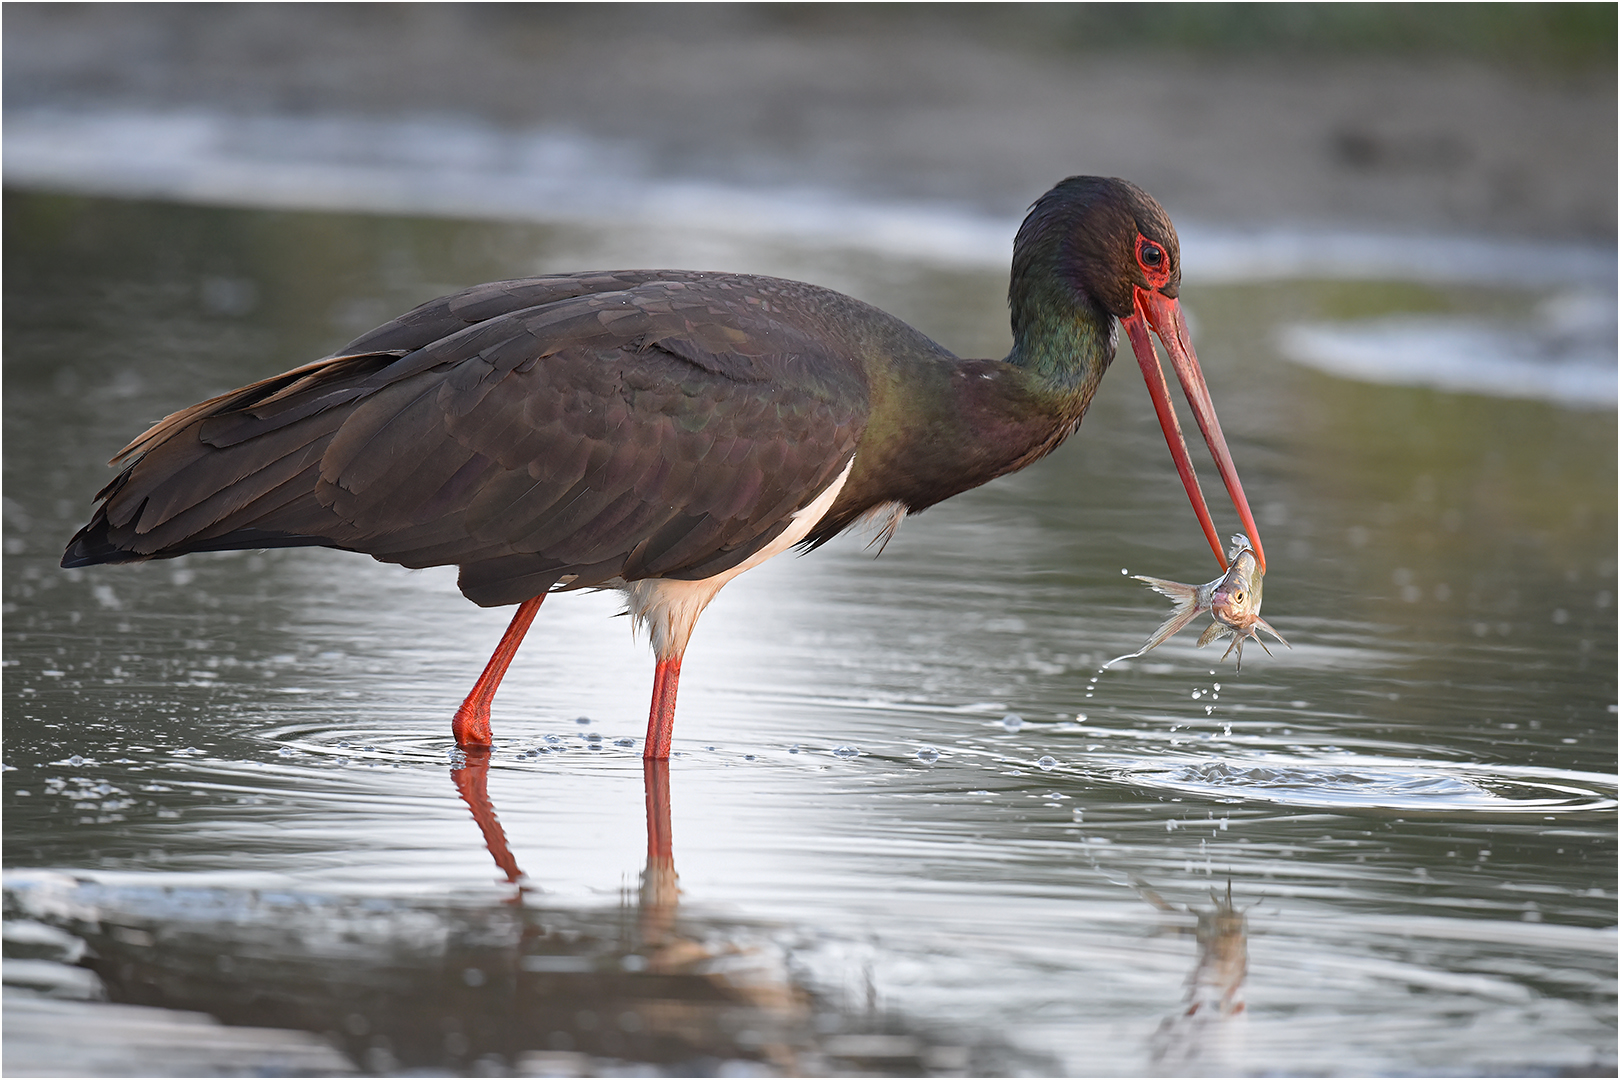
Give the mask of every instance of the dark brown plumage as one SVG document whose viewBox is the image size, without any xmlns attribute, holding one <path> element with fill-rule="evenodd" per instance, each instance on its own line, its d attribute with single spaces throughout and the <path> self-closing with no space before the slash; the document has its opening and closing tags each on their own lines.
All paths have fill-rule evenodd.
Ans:
<svg viewBox="0 0 1620 1080">
<path fill-rule="evenodd" d="M 456 724 L 458 742 L 488 745 L 488 702 L 542 596 L 558 588 L 624 587 L 633 613 L 651 624 L 660 666 L 646 754 L 666 756 L 680 657 L 697 614 L 729 577 L 794 542 L 818 545 L 868 513 L 910 513 L 1044 456 L 1077 426 L 1113 354 L 1112 319 L 1178 337 L 1179 250 L 1167 218 L 1153 200 L 1125 182 L 1074 177 L 1038 201 L 1018 239 L 1011 292 L 1016 347 L 1006 361 L 961 360 L 897 319 L 841 294 L 803 283 L 764 277 L 679 271 L 589 273 L 490 283 L 432 301 L 361 337 L 337 354 L 169 415 L 117 455 L 126 467 L 100 494 L 95 516 L 69 543 L 63 566 L 130 561 L 233 548 L 323 545 L 411 567 L 457 564 L 461 591 L 478 605 L 524 605 Z"/>
</svg>

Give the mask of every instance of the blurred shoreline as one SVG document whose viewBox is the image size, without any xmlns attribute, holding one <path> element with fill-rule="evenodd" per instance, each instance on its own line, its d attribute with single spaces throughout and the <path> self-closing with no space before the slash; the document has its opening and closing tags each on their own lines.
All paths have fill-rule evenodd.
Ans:
<svg viewBox="0 0 1620 1080">
<path fill-rule="evenodd" d="M 411 160 L 381 159 L 399 188 L 424 171 L 480 166 L 478 132 L 494 131 L 509 145 L 543 136 L 553 154 L 506 163 L 543 181 L 588 185 L 592 170 L 733 191 L 766 191 L 850 204 L 951 206 L 1000 226 L 1059 178 L 1079 171 L 1128 176 L 1155 194 L 1178 220 L 1237 230 L 1271 227 L 1613 243 L 1616 229 L 1616 106 L 1612 66 L 1563 70 L 1463 57 L 1358 52 L 1319 56 L 1282 48 L 1237 53 L 1115 41 L 1107 49 L 1040 44 L 1028 34 L 986 32 L 988 14 L 948 19 L 935 10 L 805 6 L 85 5 L 7 4 L 4 36 L 7 181 L 42 186 L 23 175 L 20 132 L 37 141 L 39 116 L 212 116 L 330 131 L 329 158 L 367 158 L 354 132 L 419 124 Z M 153 163 L 175 148 L 145 130 L 124 151 Z M 109 146 L 68 124 L 57 135 L 105 156 Z M 612 183 L 592 195 L 612 214 Z M 1010 16 L 1028 23 L 1037 9 L 1017 7 Z M 390 209 L 389 191 L 377 185 L 378 209 Z M 790 198 L 764 211 L 788 214 Z"/>
</svg>

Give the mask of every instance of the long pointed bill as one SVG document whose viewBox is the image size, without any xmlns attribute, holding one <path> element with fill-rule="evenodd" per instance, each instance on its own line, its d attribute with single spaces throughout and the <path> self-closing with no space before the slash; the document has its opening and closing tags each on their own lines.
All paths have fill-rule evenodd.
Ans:
<svg viewBox="0 0 1620 1080">
<path fill-rule="evenodd" d="M 1180 305 L 1176 300 L 1139 288 L 1135 290 L 1135 310 L 1131 316 L 1122 320 L 1142 371 L 1169 448 L 1193 508 L 1223 571 L 1227 566 L 1226 556 L 1193 468 L 1189 452 L 1169 395 L 1168 386 L 1148 332 L 1150 326 L 1165 348 L 1230 497 L 1252 543 L 1262 573 L 1267 565 L 1259 533 L 1245 496 L 1188 335 Z"/>
</svg>

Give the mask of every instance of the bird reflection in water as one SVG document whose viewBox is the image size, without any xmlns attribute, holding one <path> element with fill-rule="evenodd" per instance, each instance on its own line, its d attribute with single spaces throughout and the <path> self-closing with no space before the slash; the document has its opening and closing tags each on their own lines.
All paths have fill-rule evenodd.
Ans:
<svg viewBox="0 0 1620 1080">
<path fill-rule="evenodd" d="M 1187 982 L 1183 1008 L 1163 1020 L 1149 1042 L 1153 1069 L 1160 1075 L 1217 1075 L 1240 1065 L 1245 1004 L 1242 994 L 1247 974 L 1247 911 L 1234 906 L 1230 880 L 1224 894 L 1210 889 L 1211 908 L 1172 905 L 1139 879 L 1134 881 L 1138 893 L 1161 912 L 1196 917 L 1193 927 L 1178 926 L 1176 932 L 1194 934 L 1199 955 Z"/>
<path fill-rule="evenodd" d="M 713 942 L 677 927 L 679 887 L 674 861 L 668 760 L 644 760 L 647 856 L 638 897 L 636 931 L 611 945 L 614 956 L 579 954 L 580 944 L 598 950 L 609 942 L 581 940 L 577 934 L 552 934 L 543 920 L 524 919 L 517 993 L 536 1003 L 544 1001 L 581 1003 L 598 996 L 608 1008 L 575 1010 L 570 1027 L 551 1032 L 551 1051 L 528 1051 L 520 1064 L 527 1069 L 577 1068 L 580 1050 L 604 1051 L 593 1037 L 597 1021 L 585 1018 L 587 1013 L 609 1013 L 614 1027 L 640 1045 L 680 1043 L 768 1063 L 772 1071 L 797 1075 L 816 1070 L 819 1055 L 804 1044 L 814 1015 L 808 993 L 792 982 L 778 959 L 762 947 Z M 469 749 L 451 772 L 458 794 L 466 803 L 498 868 L 517 889 L 508 901 L 520 904 L 528 888 L 488 794 L 489 750 Z"/>
<path fill-rule="evenodd" d="M 488 792 L 490 753 L 458 759 L 451 777 L 512 891 L 502 902 L 334 895 L 290 890 L 169 889 L 49 876 L 34 889 L 8 890 L 7 903 L 58 929 L 80 950 L 97 999 L 153 1007 L 152 1016 L 199 1012 L 233 1027 L 312 1032 L 366 1072 L 462 1075 L 614 1075 L 637 1070 L 680 1075 L 787 1075 L 1056 1074 L 1055 1060 L 1008 1045 L 1000 1035 L 938 1024 L 937 1029 L 814 989 L 795 976 L 803 944 L 782 926 L 682 910 L 674 861 L 668 762 L 645 762 L 648 855 L 640 889 L 621 910 L 558 904 L 522 874 Z M 168 1075 L 197 1048 L 173 1044 L 172 1024 L 142 1024 L 121 1014 L 117 1024 L 87 1019 L 64 1044 L 63 1061 L 116 1059 L 151 1075 Z M 280 1076 L 287 1060 L 251 1056 L 209 1073 Z"/>
</svg>

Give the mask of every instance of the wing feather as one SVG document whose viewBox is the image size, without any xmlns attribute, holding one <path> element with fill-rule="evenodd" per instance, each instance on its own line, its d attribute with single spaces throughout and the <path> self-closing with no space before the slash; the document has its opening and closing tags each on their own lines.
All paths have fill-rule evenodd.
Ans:
<svg viewBox="0 0 1620 1080">
<path fill-rule="evenodd" d="M 562 583 L 574 587 L 648 576 L 707 576 L 738 564 L 777 535 L 795 510 L 814 499 L 846 466 L 867 418 L 868 392 L 853 332 L 825 313 L 836 294 L 771 279 L 636 270 L 492 283 L 426 304 L 354 342 L 340 354 L 174 413 L 125 449 L 134 460 L 106 491 L 98 514 L 68 553 L 83 559 L 162 557 L 231 544 L 318 543 L 358 550 L 409 566 L 460 564 L 462 590 L 478 603 L 511 603 Z"/>
</svg>

